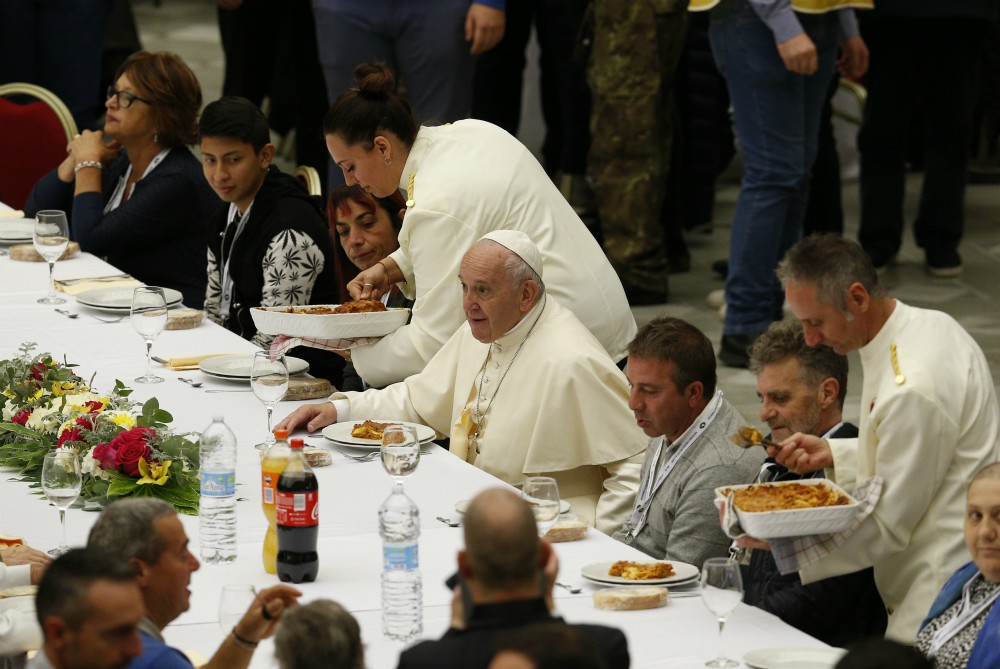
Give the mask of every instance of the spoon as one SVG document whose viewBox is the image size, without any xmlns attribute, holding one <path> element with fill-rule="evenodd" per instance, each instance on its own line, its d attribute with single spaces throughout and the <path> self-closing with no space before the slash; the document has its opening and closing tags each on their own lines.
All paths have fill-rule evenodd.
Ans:
<svg viewBox="0 0 1000 669">
<path fill-rule="evenodd" d="M 436 519 L 450 527 L 458 527 L 462 524 L 460 522 L 449 518 L 438 516 Z"/>
<path fill-rule="evenodd" d="M 76 319 L 80 314 L 70 312 L 66 310 L 55 308 L 56 312 L 66 316 L 71 319 Z"/>
<path fill-rule="evenodd" d="M 192 388 L 199 388 L 204 384 L 201 382 L 197 382 L 191 379 L 181 377 L 177 377 L 179 381 L 189 384 Z"/>
</svg>

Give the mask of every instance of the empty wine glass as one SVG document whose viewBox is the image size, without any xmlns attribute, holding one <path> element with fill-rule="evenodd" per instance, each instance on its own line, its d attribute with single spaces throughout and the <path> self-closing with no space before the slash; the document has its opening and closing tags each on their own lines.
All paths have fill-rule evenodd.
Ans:
<svg viewBox="0 0 1000 669">
<path fill-rule="evenodd" d="M 37 253 L 47 261 L 49 269 L 49 291 L 46 297 L 38 299 L 38 303 L 47 304 L 62 304 L 67 301 L 56 294 L 53 275 L 55 262 L 60 258 L 67 248 L 69 240 L 67 219 L 65 212 L 58 210 L 43 210 L 37 212 L 33 229 L 33 244 Z"/>
<path fill-rule="evenodd" d="M 80 493 L 82 481 L 80 460 L 77 454 L 71 450 L 58 448 L 45 454 L 42 466 L 41 485 L 44 493 L 51 503 L 58 508 L 62 532 L 60 547 L 47 551 L 51 555 L 57 556 L 66 553 L 69 549 L 66 538 L 65 510 L 77 499 Z"/>
<path fill-rule="evenodd" d="M 168 320 L 168 313 L 163 289 L 159 287 L 145 286 L 135 288 L 131 304 L 130 317 L 131 323 L 136 332 L 140 334 L 146 343 L 146 374 L 134 380 L 139 383 L 159 383 L 165 380 L 161 377 L 154 375 L 151 368 L 151 347 L 154 340 L 163 330 Z"/>
<path fill-rule="evenodd" d="M 267 424 L 268 430 L 266 440 L 256 445 L 255 449 L 264 450 L 274 444 L 272 417 L 275 404 L 285 396 L 288 388 L 289 377 L 283 356 L 272 360 L 268 351 L 256 351 L 251 366 L 250 378 L 252 389 L 255 395 L 265 406 L 267 413 Z"/>
<path fill-rule="evenodd" d="M 557 482 L 553 477 L 534 476 L 526 477 L 522 486 L 522 497 L 528 502 L 535 517 L 538 528 L 539 536 L 544 536 L 558 518 L 560 507 L 560 500 Z"/>
<path fill-rule="evenodd" d="M 254 586 L 247 584 L 230 584 L 223 586 L 220 596 L 219 607 L 219 624 L 224 634 L 228 634 L 242 618 L 256 598 L 256 592 Z"/>
<path fill-rule="evenodd" d="M 710 558 L 704 562 L 701 574 L 701 597 L 706 607 L 718 619 L 720 642 L 720 652 L 717 658 L 704 664 L 708 667 L 739 667 L 740 663 L 726 657 L 722 643 L 722 633 L 726 619 L 736 608 L 743 599 L 743 585 L 738 561 L 731 558 Z"/>
<path fill-rule="evenodd" d="M 388 474 L 394 478 L 396 486 L 402 489 L 404 479 L 412 474 L 416 469 L 419 463 L 420 447 L 414 427 L 405 425 L 389 425 L 384 428 L 381 449 L 381 459 L 383 467 Z"/>
</svg>

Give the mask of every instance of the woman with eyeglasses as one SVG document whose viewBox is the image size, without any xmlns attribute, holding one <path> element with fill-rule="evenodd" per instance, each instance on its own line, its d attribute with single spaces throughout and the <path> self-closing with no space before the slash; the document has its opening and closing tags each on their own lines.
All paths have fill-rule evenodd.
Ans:
<svg viewBox="0 0 1000 669">
<path fill-rule="evenodd" d="M 68 143 L 66 160 L 37 183 L 24 207 L 27 217 L 42 209 L 62 209 L 68 212 L 72 238 L 80 243 L 81 249 L 99 256 L 143 282 L 182 291 L 185 305 L 200 308 L 204 302 L 206 243 L 203 224 L 215 207 L 223 206 L 203 176 L 200 163 L 187 147 L 197 141 L 197 119 L 202 100 L 200 85 L 191 70 L 176 54 L 139 52 L 129 57 L 120 67 L 105 102 L 107 113 L 104 131 L 85 131 Z"/>
</svg>

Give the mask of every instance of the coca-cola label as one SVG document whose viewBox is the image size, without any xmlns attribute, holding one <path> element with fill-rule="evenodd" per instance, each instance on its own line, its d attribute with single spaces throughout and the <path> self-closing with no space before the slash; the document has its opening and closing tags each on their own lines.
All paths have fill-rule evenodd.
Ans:
<svg viewBox="0 0 1000 669">
<path fill-rule="evenodd" d="M 202 496 L 215 497 L 224 497 L 234 495 L 236 482 L 234 471 L 222 472 L 210 472 L 200 471 L 200 491 Z"/>
<path fill-rule="evenodd" d="M 398 544 L 385 543 L 383 550 L 383 569 L 387 571 L 398 570 L 404 570 L 419 569 L 418 543 Z"/>
<path fill-rule="evenodd" d="M 308 527 L 318 525 L 318 491 L 299 493 L 285 492 L 278 490 L 277 495 L 276 516 L 277 524 L 288 527 Z"/>
</svg>

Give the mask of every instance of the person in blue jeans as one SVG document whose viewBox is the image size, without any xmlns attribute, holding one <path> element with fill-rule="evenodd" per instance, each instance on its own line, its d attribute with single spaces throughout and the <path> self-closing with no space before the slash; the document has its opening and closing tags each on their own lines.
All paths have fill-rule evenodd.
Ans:
<svg viewBox="0 0 1000 669">
<path fill-rule="evenodd" d="M 728 366 L 747 367 L 747 347 L 775 320 L 782 318 L 783 293 L 774 273 L 779 259 L 800 238 L 808 196 L 810 175 L 816 152 L 821 111 L 830 79 L 838 65 L 842 76 L 860 77 L 867 68 L 867 50 L 859 34 L 852 6 L 871 6 L 869 0 L 720 0 L 712 11 L 709 35 L 716 64 L 727 81 L 738 139 L 744 155 L 745 171 L 733 219 L 726 293 L 727 308 L 719 357 Z M 693 8 L 710 3 L 694 0 Z"/>
</svg>

